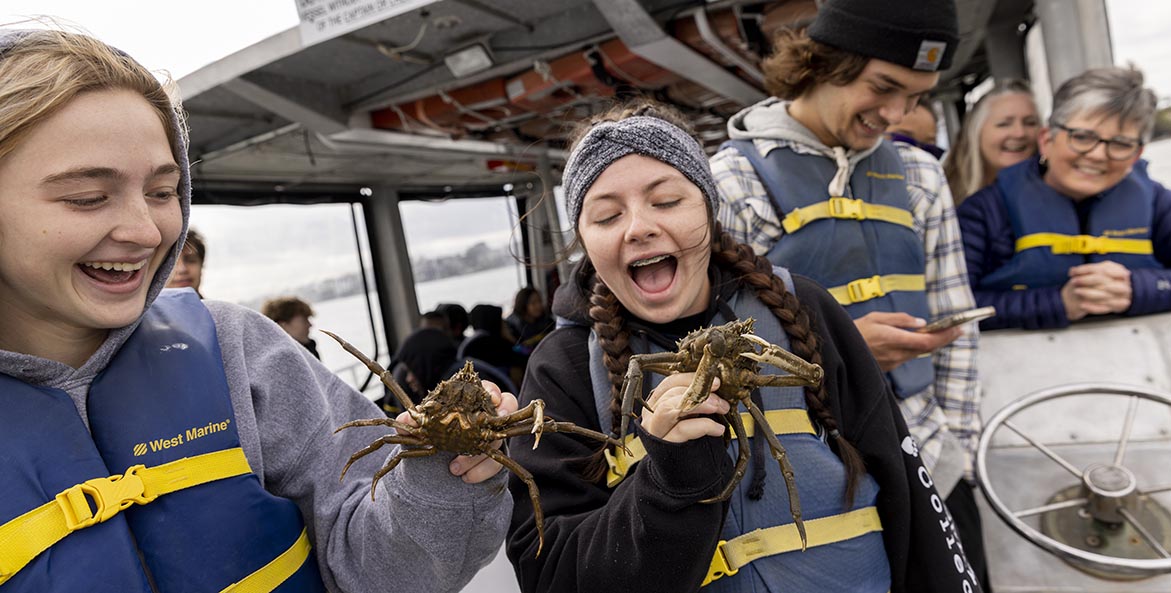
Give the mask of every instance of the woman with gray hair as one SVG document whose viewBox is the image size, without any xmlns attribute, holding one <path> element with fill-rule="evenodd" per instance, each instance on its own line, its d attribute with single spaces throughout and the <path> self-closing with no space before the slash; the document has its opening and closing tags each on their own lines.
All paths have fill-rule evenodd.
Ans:
<svg viewBox="0 0 1171 593">
<path fill-rule="evenodd" d="M 978 99 L 966 116 L 953 148 L 944 161 L 944 171 L 956 204 L 993 182 L 999 171 L 1027 159 L 1036 153 L 1040 121 L 1033 95 L 1027 82 L 1017 79 L 1005 79 L 997 82 L 994 87 Z"/>
<path fill-rule="evenodd" d="M 1031 329 L 1063 327 L 1088 316 L 1118 314 L 1130 316 L 1171 311 L 1171 192 L 1148 177 L 1146 163 L 1139 158 L 1152 133 L 1156 98 L 1137 69 L 1111 67 L 1088 71 L 1064 83 L 1057 92 L 1048 126 L 1040 134 L 1040 156 L 1001 171 L 995 183 L 972 196 L 958 208 L 970 281 L 979 306 L 997 306 L 998 316 L 981 323 L 982 330 L 1012 327 Z"/>
</svg>

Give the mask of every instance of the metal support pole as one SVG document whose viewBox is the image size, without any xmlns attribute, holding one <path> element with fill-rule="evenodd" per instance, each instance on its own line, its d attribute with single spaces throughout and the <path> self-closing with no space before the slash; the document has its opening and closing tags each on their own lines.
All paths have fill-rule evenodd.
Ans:
<svg viewBox="0 0 1171 593">
<path fill-rule="evenodd" d="M 373 189 L 367 226 L 370 230 L 370 249 L 376 253 L 375 261 L 380 265 L 375 271 L 383 290 L 379 305 L 382 313 L 389 348 L 394 353 L 402 341 L 417 325 L 420 318 L 414 280 L 404 235 L 397 191 L 392 187 L 380 186 Z"/>
<path fill-rule="evenodd" d="M 1113 66 L 1113 59 L 1110 33 L 1107 21 L 1105 0 L 1036 0 L 1035 11 L 1042 28 L 1050 85 L 1055 90 L 1064 82 L 1090 68 Z"/>
</svg>

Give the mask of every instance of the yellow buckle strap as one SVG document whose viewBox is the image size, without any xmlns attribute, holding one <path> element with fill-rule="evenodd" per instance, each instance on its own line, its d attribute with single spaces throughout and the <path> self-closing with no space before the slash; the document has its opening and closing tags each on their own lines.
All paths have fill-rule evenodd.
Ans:
<svg viewBox="0 0 1171 593">
<path fill-rule="evenodd" d="M 786 216 L 782 222 L 782 226 L 787 233 L 792 233 L 814 221 L 827 218 L 862 220 L 876 220 L 907 227 L 913 229 L 913 216 L 911 212 L 897 207 L 868 203 L 862 200 L 842 197 L 832 197 L 825 201 L 812 204 L 802 208 L 795 209 Z"/>
<path fill-rule="evenodd" d="M 304 563 L 308 557 L 311 548 L 306 529 L 303 529 L 299 537 L 291 547 L 276 558 L 252 574 L 222 590 L 221 593 L 269 593 L 274 590 L 297 571 Z"/>
<path fill-rule="evenodd" d="M 801 537 L 794 523 L 789 523 L 763 529 L 759 529 L 719 543 L 707 575 L 701 586 L 705 586 L 711 582 L 725 576 L 736 574 L 740 568 L 758 559 L 801 549 Z M 805 521 L 809 548 L 845 541 L 869 533 L 882 530 L 881 522 L 875 507 L 866 507 L 845 513 L 822 518 Z"/>
<path fill-rule="evenodd" d="M 150 503 L 159 496 L 201 484 L 252 472 L 241 448 L 234 448 L 178 460 L 150 468 L 140 465 L 130 467 L 124 474 L 92 479 L 66 489 L 44 504 L 0 525 L 0 584 L 4 583 L 41 553 L 74 531 L 108 520 L 131 505 Z"/>
<path fill-rule="evenodd" d="M 646 450 L 640 439 L 632 434 L 628 434 L 625 439 L 625 443 L 632 454 L 628 455 L 621 449 L 609 447 L 602 452 L 608 464 L 607 479 L 607 485 L 612 488 L 623 480 L 632 466 L 646 456 Z"/>
<path fill-rule="evenodd" d="M 628 456 L 622 449 L 608 448 L 603 453 L 609 467 L 607 474 L 607 487 L 614 487 L 623 480 L 633 465 L 646 456 L 645 447 L 635 435 L 627 435 L 625 441 L 632 454 Z M 765 418 L 776 435 L 791 434 L 817 434 L 805 409 L 778 409 L 765 411 Z M 754 435 L 754 421 L 748 413 L 740 413 L 748 438 Z M 733 431 L 732 438 L 738 438 Z"/>
<path fill-rule="evenodd" d="M 877 276 L 855 280 L 845 285 L 829 288 L 828 291 L 838 302 L 844 306 L 884 296 L 890 292 L 899 291 L 924 291 L 926 287 L 925 277 L 921 275 L 893 275 Z"/>
<path fill-rule="evenodd" d="M 737 574 L 740 567 L 733 567 L 728 560 L 724 552 L 729 540 L 719 540 L 711 565 L 705 578 L 701 585 L 703 587 L 720 578 Z"/>
<path fill-rule="evenodd" d="M 1101 236 L 1083 235 L 1067 235 L 1055 233 L 1036 233 L 1020 237 L 1015 244 L 1016 252 L 1020 252 L 1028 249 L 1042 247 L 1050 247 L 1053 254 L 1100 254 L 1115 253 L 1144 255 L 1153 253 L 1153 245 L 1151 241 L 1146 239 L 1124 239 Z"/>
<path fill-rule="evenodd" d="M 144 482 L 138 472 L 145 470 L 145 465 L 137 465 L 129 467 L 125 474 L 93 479 L 69 488 L 55 496 L 55 501 L 59 506 L 64 519 L 66 529 L 70 532 L 85 528 L 107 520 L 122 510 L 134 504 L 146 504 L 157 498 L 157 494 L 147 494 Z M 89 499 L 93 499 L 96 512 L 90 509 Z"/>
</svg>

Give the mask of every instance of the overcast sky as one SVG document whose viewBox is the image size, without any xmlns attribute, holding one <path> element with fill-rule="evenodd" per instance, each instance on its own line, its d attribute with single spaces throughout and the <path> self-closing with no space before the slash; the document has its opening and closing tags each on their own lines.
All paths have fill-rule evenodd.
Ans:
<svg viewBox="0 0 1171 593">
<path fill-rule="evenodd" d="M 167 69 L 177 78 L 230 53 L 298 24 L 295 0 L 132 0 L 3 0 L 0 4 L 0 25 L 8 25 L 31 15 L 49 15 L 80 28 L 130 53 L 151 69 Z M 1146 0 L 1107 0 L 1117 62 L 1133 61 L 1145 70 L 1160 96 L 1171 96 L 1171 3 Z"/>
</svg>

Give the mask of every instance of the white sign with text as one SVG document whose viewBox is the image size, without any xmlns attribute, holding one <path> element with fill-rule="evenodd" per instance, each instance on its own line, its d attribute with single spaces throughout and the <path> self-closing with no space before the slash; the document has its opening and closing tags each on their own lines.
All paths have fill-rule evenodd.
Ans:
<svg viewBox="0 0 1171 593">
<path fill-rule="evenodd" d="M 433 3 L 438 0 L 295 0 L 299 17 L 302 45 L 306 47 Z"/>
</svg>

